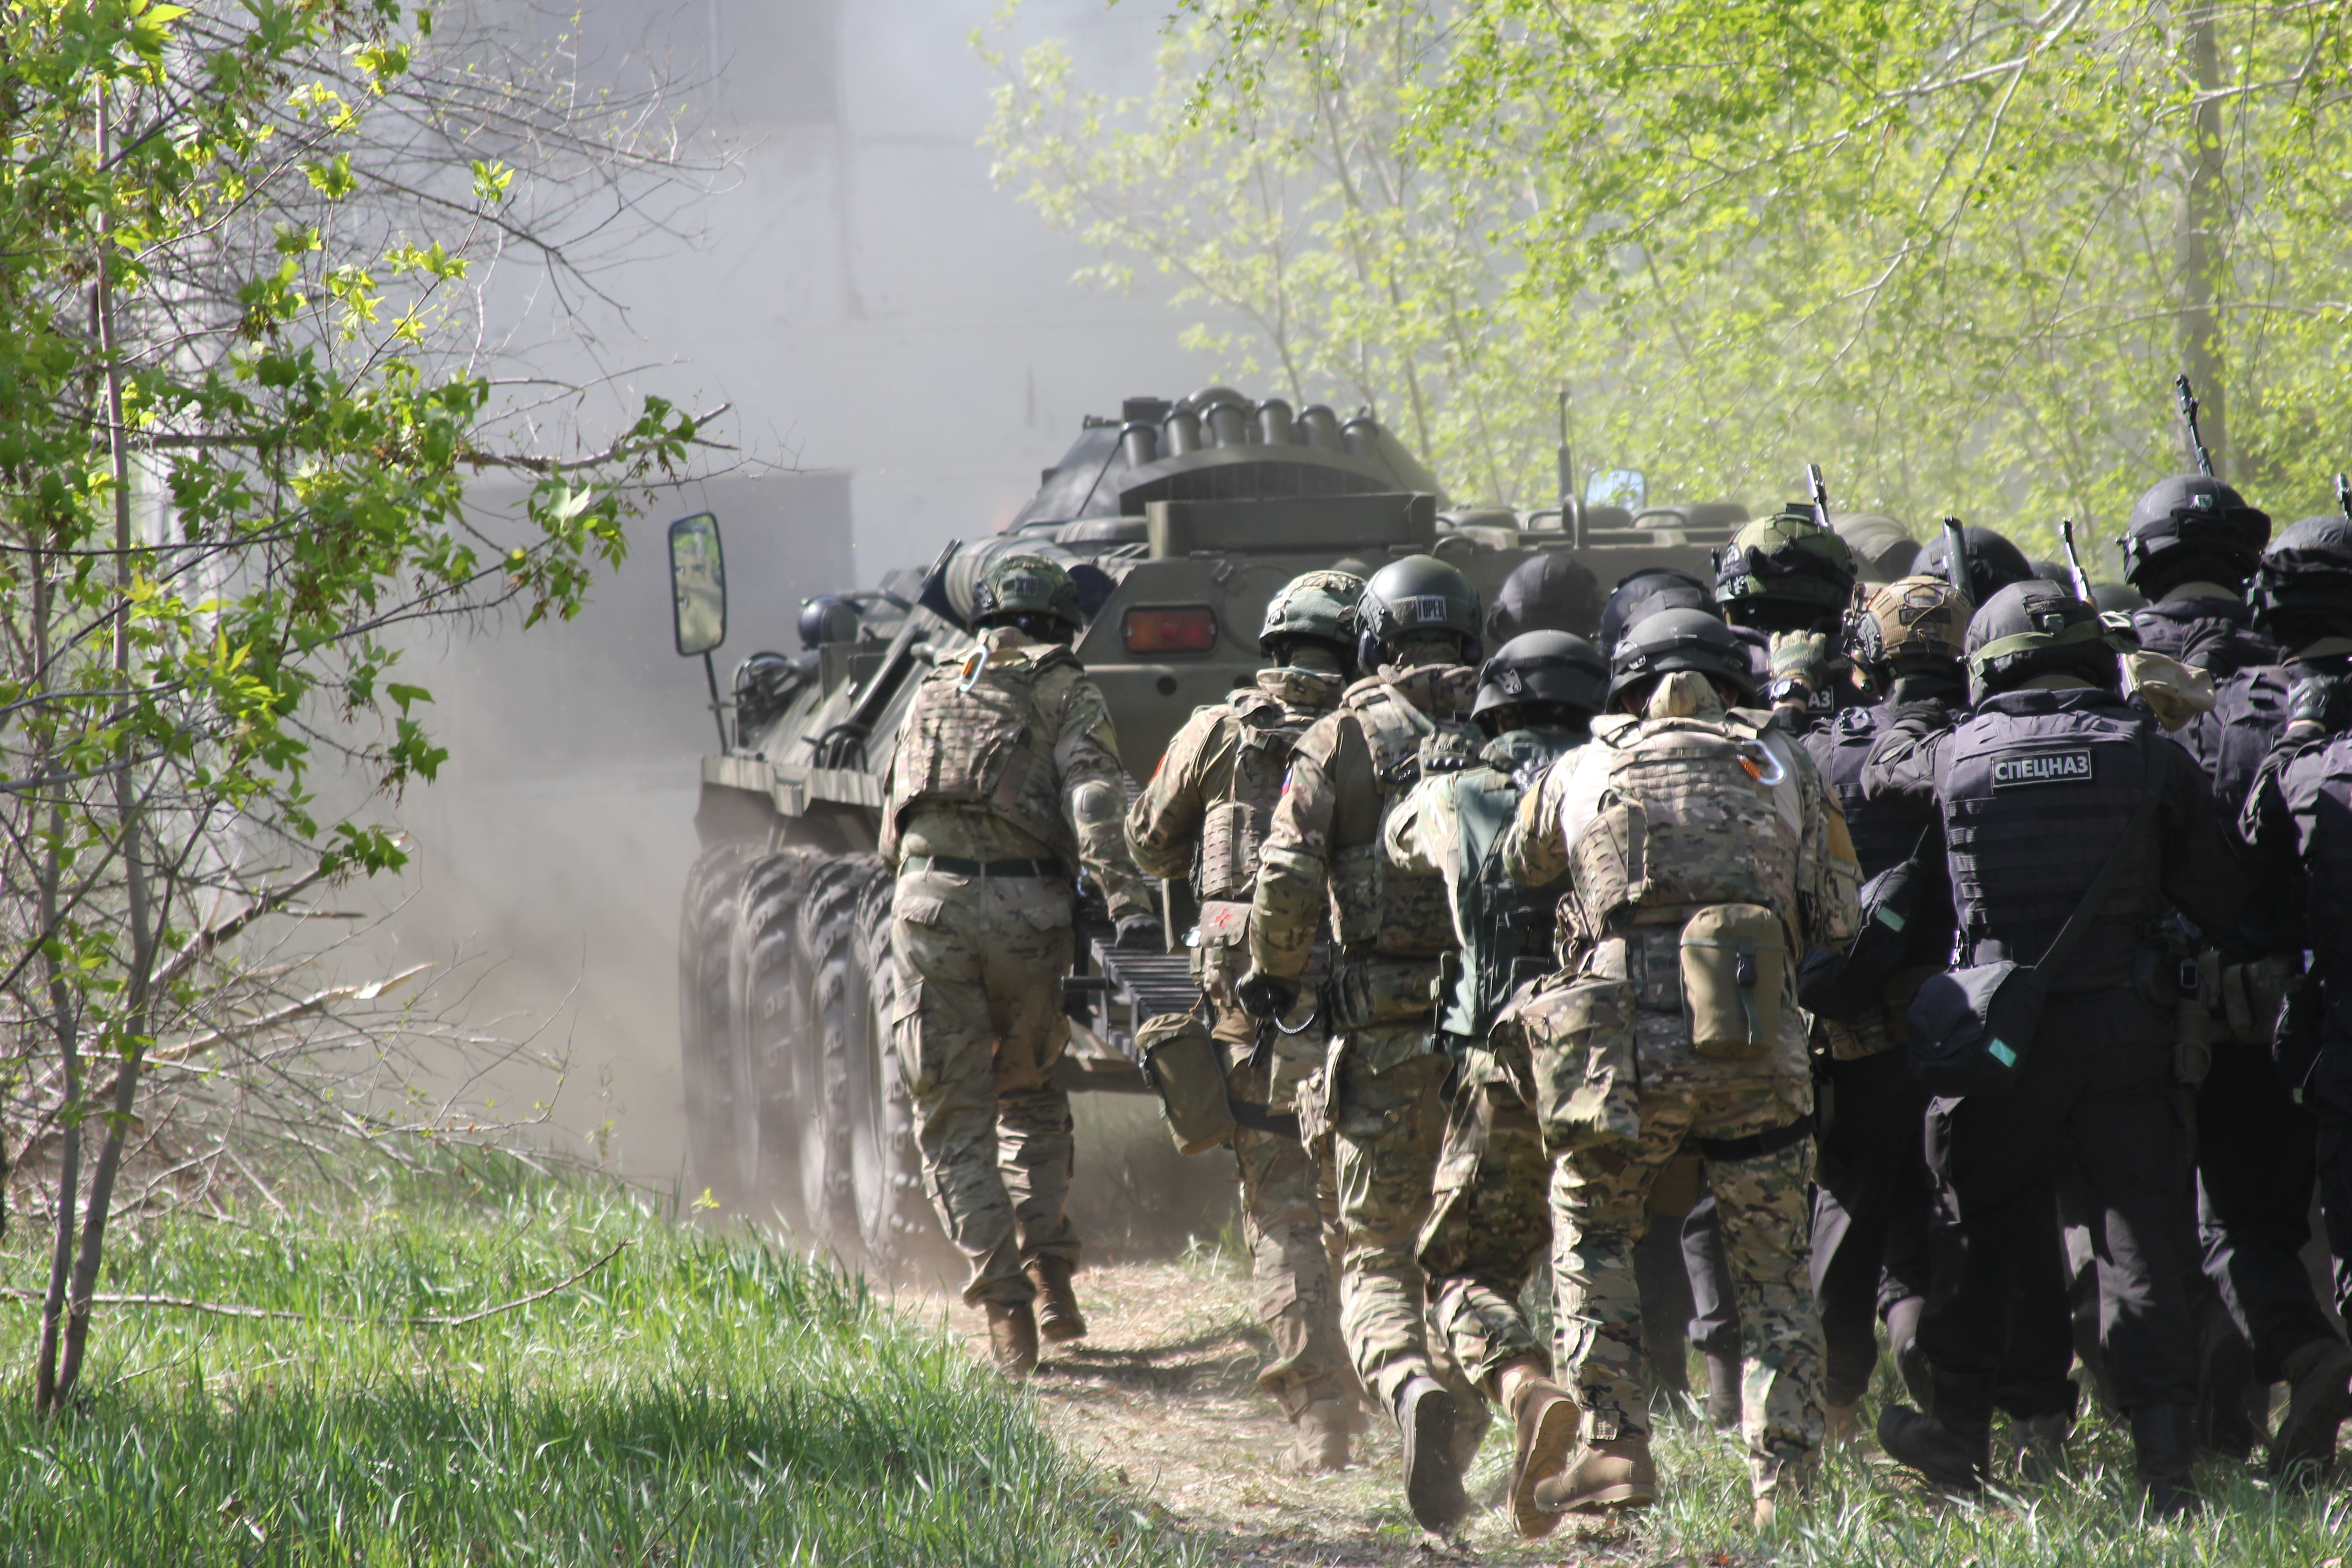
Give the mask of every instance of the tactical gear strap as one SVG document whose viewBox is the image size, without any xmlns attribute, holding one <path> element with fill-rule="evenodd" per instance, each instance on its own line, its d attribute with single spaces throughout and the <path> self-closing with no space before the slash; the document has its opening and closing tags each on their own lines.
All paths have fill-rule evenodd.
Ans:
<svg viewBox="0 0 2352 1568">
<path fill-rule="evenodd" d="M 1813 1135 L 1815 1120 L 1809 1114 L 1783 1125 L 1755 1135 L 1727 1139 L 1702 1138 L 1696 1141 L 1700 1152 L 1711 1163 L 1730 1163 L 1755 1160 L 1795 1145 Z"/>
<path fill-rule="evenodd" d="M 999 878 L 1061 879 L 1066 873 L 1060 863 L 1048 859 L 1004 859 L 979 861 L 962 858 L 933 855 L 907 857 L 900 868 L 906 875 L 935 870 L 952 875 Z"/>
</svg>

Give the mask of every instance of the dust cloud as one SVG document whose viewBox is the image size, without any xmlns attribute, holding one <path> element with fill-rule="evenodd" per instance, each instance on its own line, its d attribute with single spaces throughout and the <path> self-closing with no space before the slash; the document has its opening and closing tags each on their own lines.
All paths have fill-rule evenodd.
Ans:
<svg viewBox="0 0 2352 1568">
<path fill-rule="evenodd" d="M 583 77 L 629 83 L 669 76 L 688 122 L 737 160 L 676 235 L 648 234 L 628 262 L 596 278 L 608 303 L 563 295 L 519 272 L 496 280 L 501 328 L 535 374 L 597 385 L 583 407 L 617 412 L 651 392 L 688 408 L 730 403 L 718 478 L 659 497 L 631 526 L 631 556 L 576 622 L 520 631 L 518 618 L 415 640 L 397 676 L 434 693 L 427 718 L 451 755 L 437 783 L 376 807 L 412 835 L 411 872 L 346 894 L 387 917 L 339 967 L 463 959 L 468 1026 L 510 1035 L 533 1026 L 572 1063 L 553 1115 L 556 1140 L 664 1186 L 687 1168 L 675 973 L 679 897 L 693 857 L 700 758 L 717 744 L 701 665 L 673 653 L 661 530 L 670 518 L 708 508 L 720 518 L 730 570 L 730 624 L 717 678 L 758 648 L 797 649 L 793 622 L 805 595 L 877 583 L 884 572 L 999 527 L 1076 435 L 1080 417 L 1138 393 L 1179 394 L 1209 380 L 1212 366 L 1181 352 L 1163 291 L 1110 296 L 1066 282 L 1089 258 L 990 183 L 980 136 L 992 79 L 967 40 L 991 21 L 996 0 L 589 0 L 579 11 Z M 1139 1168 L 1116 1149 L 1166 1137 L 1120 1121 L 1133 1107 L 1082 1109 L 1090 1169 L 1191 1193 L 1166 1218 L 1184 1235 L 1229 1224 L 1231 1163 L 1139 1153 Z M 1024 7 L 1024 36 L 1065 37 L 1089 78 L 1129 91 L 1147 85 L 1160 18 L 1150 7 L 1060 0 Z M 549 1095 L 548 1080 L 513 1072 L 486 1089 L 510 1107 Z M 547 30 L 533 7 L 484 3 L 478 16 Z"/>
</svg>

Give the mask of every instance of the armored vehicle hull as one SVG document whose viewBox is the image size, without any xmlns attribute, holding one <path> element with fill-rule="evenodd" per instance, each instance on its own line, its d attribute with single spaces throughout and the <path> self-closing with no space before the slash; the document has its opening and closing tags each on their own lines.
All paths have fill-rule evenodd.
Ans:
<svg viewBox="0 0 2352 1568">
<path fill-rule="evenodd" d="M 889 882 L 876 855 L 886 769 L 919 670 L 969 651 L 971 590 L 992 558 L 1012 548 L 1055 555 L 1081 584 L 1089 621 L 1075 649 L 1109 700 L 1127 772 L 1142 780 L 1192 710 L 1249 682 L 1264 661 L 1255 644 L 1266 601 L 1297 573 L 1348 562 L 1368 570 L 1397 556 L 1427 551 L 1454 563 L 1490 601 L 1508 574 L 1538 552 L 1570 552 L 1607 586 L 1637 568 L 1664 564 L 1700 572 L 1747 513 L 1726 503 L 1604 515 L 1448 510 L 1438 482 L 1376 422 L 1211 389 L 1182 400 L 1129 399 L 1119 420 L 1093 419 L 1006 531 L 887 575 L 878 589 L 811 603 L 800 654 L 756 653 L 738 667 L 725 752 L 703 758 L 698 828 L 703 846 L 685 891 L 679 956 L 682 1051 L 695 1179 L 730 1206 L 782 1215 L 841 1251 L 879 1268 L 931 1263 L 942 1245 L 920 1184 L 910 1106 L 890 1045 Z M 1129 1048 L 1140 1018 L 1192 1003 L 1186 956 L 1121 955 L 1107 973 L 1082 916 L 1078 978 L 1072 983 L 1073 1044 L 1061 1075 L 1071 1089 L 1144 1091 Z M 1172 943 L 1192 924 L 1183 889 L 1165 892 Z"/>
</svg>

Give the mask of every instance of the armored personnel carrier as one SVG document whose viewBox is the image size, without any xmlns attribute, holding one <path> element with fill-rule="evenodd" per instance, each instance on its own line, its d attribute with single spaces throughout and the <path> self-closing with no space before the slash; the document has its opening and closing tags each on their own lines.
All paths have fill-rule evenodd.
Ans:
<svg viewBox="0 0 2352 1568">
<path fill-rule="evenodd" d="M 706 514 L 671 525 L 679 652 L 704 658 L 725 749 L 703 759 L 698 828 L 703 847 L 685 890 L 679 955 L 683 1064 L 695 1179 L 729 1205 L 783 1213 L 799 1229 L 879 1268 L 919 1260 L 940 1241 L 919 1180 L 908 1100 L 890 1046 L 889 881 L 875 854 L 886 769 L 918 671 L 968 651 L 971 592 L 991 561 L 1009 550 L 1041 552 L 1064 563 L 1082 589 L 1089 624 L 1074 648 L 1109 700 L 1129 773 L 1142 780 L 1190 711 L 1253 679 L 1265 604 L 1297 573 L 1348 561 L 1362 571 L 1411 552 L 1432 552 L 1459 566 L 1489 601 L 1510 571 L 1539 552 L 1570 552 L 1606 587 L 1636 568 L 1664 563 L 1698 571 L 1748 514 L 1736 504 L 1587 507 L 1577 500 L 1547 512 L 1451 508 L 1439 481 L 1377 421 L 1212 387 L 1181 399 L 1129 398 L 1116 419 L 1087 417 L 1075 443 L 1002 534 L 950 546 L 929 564 L 889 572 L 877 588 L 818 597 L 803 607 L 800 652 L 757 652 L 741 661 L 723 700 L 709 652 L 724 636 L 725 585 L 716 521 Z M 1185 889 L 1165 889 L 1169 955 L 1104 954 L 1082 919 L 1079 973 L 1069 984 L 1074 1043 L 1061 1072 L 1072 1089 L 1144 1091 L 1130 1049 L 1136 1024 L 1193 1000 L 1183 939 L 1193 922 Z"/>
</svg>

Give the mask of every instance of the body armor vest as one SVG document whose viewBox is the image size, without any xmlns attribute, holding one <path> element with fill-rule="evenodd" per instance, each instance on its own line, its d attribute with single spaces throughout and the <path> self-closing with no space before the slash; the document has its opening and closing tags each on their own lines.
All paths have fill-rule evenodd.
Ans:
<svg viewBox="0 0 2352 1568">
<path fill-rule="evenodd" d="M 896 812 L 899 826 L 926 806 L 988 811 L 1074 860 L 1076 846 L 1060 801 L 1054 752 L 1058 729 L 1037 707 L 1037 689 L 1042 679 L 1056 668 L 1082 668 L 1067 648 L 1055 647 L 1022 658 L 984 658 L 978 650 L 965 661 L 934 668 L 919 687 L 900 737 L 893 768 L 901 802 Z"/>
<path fill-rule="evenodd" d="M 1293 752 L 1318 714 L 1287 710 L 1283 703 L 1259 690 L 1237 692 L 1229 700 L 1236 748 L 1224 795 L 1207 806 L 1193 878 L 1197 895 L 1204 901 L 1250 900 L 1256 879 L 1259 855 L 1271 815 L 1279 799 Z"/>
<path fill-rule="evenodd" d="M 2116 837 L 2150 789 L 2160 787 L 2151 755 L 2163 742 L 2150 718 L 2112 700 L 2084 706 L 2051 704 L 2048 697 L 2066 694 L 2023 693 L 2034 702 L 2021 712 L 1998 697 L 1956 731 L 1941 802 L 1957 923 L 1955 966 L 2006 962 L 2038 963 L 2116 846 Z M 2154 836 L 2134 851 L 2063 974 L 2042 977 L 2052 991 L 2092 990 L 2131 981 L 2135 953 L 2151 940 L 2167 907 L 2159 887 L 2161 855 Z"/>
<path fill-rule="evenodd" d="M 1464 771 L 1453 789 L 1458 848 L 1453 871 L 1454 900 L 1462 950 L 1444 962 L 1438 1026 L 1447 1034 L 1483 1043 L 1518 984 L 1556 968 L 1553 952 L 1556 904 L 1568 881 L 1564 876 L 1544 888 L 1528 889 L 1513 880 L 1505 867 L 1499 847 L 1524 792 L 1545 764 L 1569 748 L 1569 737 L 1522 731 L 1501 735 L 1482 752 L 1482 766 Z"/>
<path fill-rule="evenodd" d="M 2324 975 L 2326 1031 L 2336 1073 L 2344 1070 L 2342 1041 L 2352 1037 L 2352 735 L 2339 733 L 2321 744 L 2306 747 L 2290 756 L 2279 771 L 2278 787 L 2295 820 L 2299 858 L 2305 876 L 2304 939 L 2312 952 L 2315 972 Z"/>
<path fill-rule="evenodd" d="M 2198 716 L 2175 735 L 2206 772 L 2225 820 L 2235 820 L 2269 751 L 2282 736 L 2288 721 L 2292 683 L 2283 668 L 2272 664 L 2240 669 L 2217 682 L 2215 708 Z"/>
<path fill-rule="evenodd" d="M 1341 707 L 1355 719 L 1366 743 L 1381 803 L 1379 826 L 1369 842 L 1336 848 L 1328 864 L 1336 939 L 1345 958 L 1362 955 L 1433 961 L 1454 946 L 1453 923 L 1443 877 L 1409 875 L 1388 864 L 1380 847 L 1388 815 L 1425 773 L 1456 771 L 1474 763 L 1485 737 L 1468 723 L 1431 719 L 1378 679 L 1360 682 L 1343 697 Z"/>
<path fill-rule="evenodd" d="M 2217 599 L 2191 599 L 2148 605 L 2132 612 L 2133 627 L 2143 648 L 2207 671 L 2217 679 L 2243 668 L 2276 662 L 2280 653 L 2274 642 L 2251 626 L 2251 613 L 2245 606 Z"/>
<path fill-rule="evenodd" d="M 1759 741 L 1769 723 L 1759 715 L 1735 712 L 1723 719 L 1603 720 L 1595 724 L 1595 742 L 1613 752 L 1595 814 L 1570 848 L 1571 874 L 1587 935 L 1594 940 L 1634 925 L 1678 923 L 1700 908 L 1727 903 L 1769 908 L 1789 929 L 1793 942 L 1801 830 L 1774 796 L 1784 765 Z"/>
<path fill-rule="evenodd" d="M 1861 784 L 1864 763 L 1885 727 L 1888 715 L 1883 703 L 1846 709 L 1803 737 L 1803 744 L 1843 812 L 1853 845 L 1863 880 L 1869 879 L 1911 856 L 1930 819 L 1927 814 L 1890 801 L 1865 800 Z"/>
</svg>

